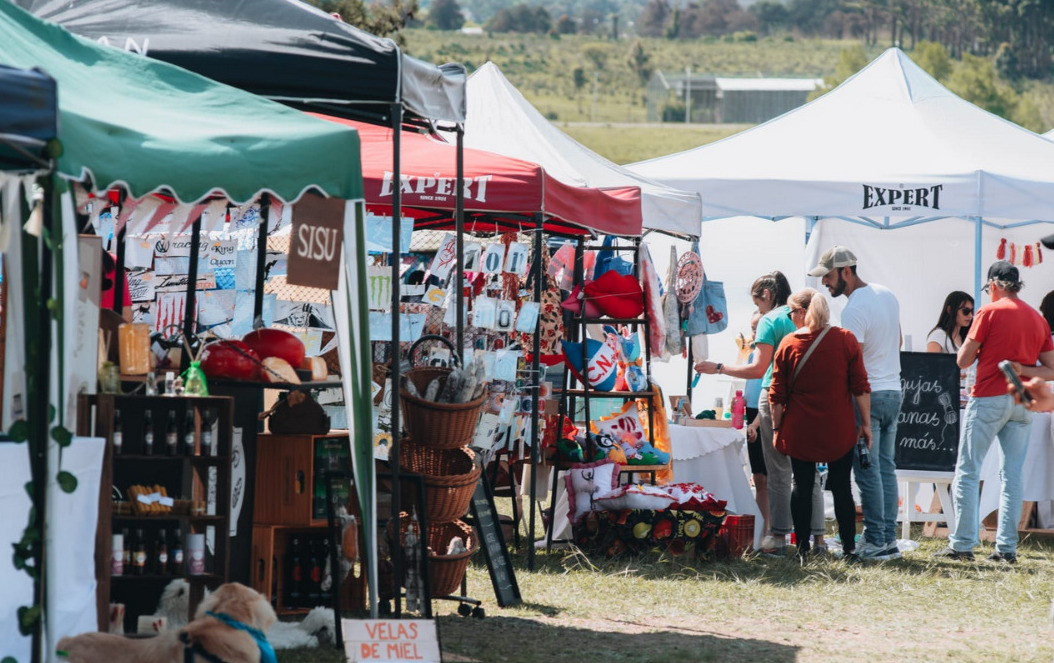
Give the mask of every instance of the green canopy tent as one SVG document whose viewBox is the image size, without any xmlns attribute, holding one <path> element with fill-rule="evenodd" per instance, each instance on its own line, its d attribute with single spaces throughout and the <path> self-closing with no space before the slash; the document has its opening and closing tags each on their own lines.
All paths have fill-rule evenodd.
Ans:
<svg viewBox="0 0 1054 663">
<path fill-rule="evenodd" d="M 37 234 L 22 235 L 20 250 L 5 255 L 9 278 L 22 289 L 9 292 L 23 309 L 26 330 L 8 329 L 8 344 L 25 344 L 24 366 L 5 366 L 5 384 L 4 427 L 28 438 L 35 458 L 33 484 L 39 531 L 46 535 L 33 549 L 37 565 L 61 565 L 84 553 L 69 545 L 55 546 L 46 524 L 45 482 L 60 471 L 55 451 L 68 444 L 66 431 L 73 430 L 75 393 L 84 384 L 94 391 L 94 362 L 73 354 L 71 339 L 76 334 L 78 263 L 74 206 L 67 182 L 84 181 L 92 192 L 121 188 L 133 200 L 158 192 L 186 204 L 222 196 L 234 203 L 248 203 L 263 192 L 291 204 L 310 191 L 354 202 L 362 198 L 358 135 L 354 130 L 328 123 L 164 63 L 96 44 L 35 18 L 13 4 L 0 1 L 0 65 L 24 68 L 37 67 L 58 81 L 62 154 L 56 160 L 56 175 L 46 180 Z M 344 277 L 334 298 L 353 303 L 338 327 L 349 426 L 370 425 L 370 374 L 366 328 L 353 322 L 367 316 L 354 296 L 365 277 L 360 202 L 344 205 Z M 12 179 L 2 193 L 9 216 L 21 214 L 14 202 L 24 197 L 20 180 Z M 25 416 L 21 425 L 10 405 L 16 394 L 23 397 Z M 51 622 L 47 630 L 50 641 L 66 633 L 64 624 Z M 35 591 L 35 604 L 44 605 L 45 571 Z M 358 489 L 371 500 L 373 486 L 359 480 Z M 58 592 L 48 586 L 47 599 L 50 604 Z M 3 519 L 22 518 L 16 514 L 4 514 Z M 56 417 L 49 422 L 49 409 L 54 409 Z M 42 651 L 38 639 L 34 657 Z"/>
</svg>

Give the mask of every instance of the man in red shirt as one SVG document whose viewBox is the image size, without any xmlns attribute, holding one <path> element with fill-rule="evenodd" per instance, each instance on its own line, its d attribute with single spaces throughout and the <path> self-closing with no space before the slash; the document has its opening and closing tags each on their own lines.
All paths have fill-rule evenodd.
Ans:
<svg viewBox="0 0 1054 663">
<path fill-rule="evenodd" d="M 937 557 L 961 560 L 973 560 L 972 550 L 978 543 L 979 513 L 979 477 L 982 464 L 994 438 L 998 436 L 1002 452 L 1001 477 L 1001 495 L 995 552 L 987 558 L 994 562 L 1016 563 L 1017 527 L 1022 508 L 1022 469 L 1029 439 L 1032 413 L 1008 394 L 1005 380 L 998 366 L 999 361 L 1008 360 L 1019 365 L 1022 376 L 1054 379 L 1054 350 L 1050 330 L 1042 316 L 1017 296 L 1022 286 L 1017 268 L 1006 261 L 998 261 L 990 267 L 984 291 L 990 294 L 991 302 L 978 310 L 967 336 L 957 355 L 958 367 L 967 368 L 977 360 L 976 379 L 964 416 L 953 485 L 955 510 L 955 532 L 949 536 L 949 546 L 937 553 Z"/>
</svg>

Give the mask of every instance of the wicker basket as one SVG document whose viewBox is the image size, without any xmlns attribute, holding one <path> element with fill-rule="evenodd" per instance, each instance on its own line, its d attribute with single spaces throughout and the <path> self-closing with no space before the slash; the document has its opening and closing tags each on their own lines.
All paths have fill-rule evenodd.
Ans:
<svg viewBox="0 0 1054 663">
<path fill-rule="evenodd" d="M 474 455 L 469 449 L 437 449 L 404 441 L 400 448 L 400 466 L 407 471 L 424 474 L 426 515 L 428 523 L 444 523 L 456 520 L 468 511 L 481 470 L 474 464 Z M 413 483 L 403 482 L 402 504 L 414 504 Z"/>
<path fill-rule="evenodd" d="M 430 590 L 433 598 L 454 594 L 458 592 L 470 559 L 479 546 L 474 530 L 468 524 L 458 521 L 429 525 L 426 542 L 428 550 Z M 461 537 L 465 542 L 467 551 L 453 555 L 445 555 L 446 550 L 454 537 Z M 390 543 L 393 539 L 394 521 L 389 521 L 388 537 Z M 401 519 L 404 531 L 410 517 L 404 512 Z"/>
<path fill-rule="evenodd" d="M 403 425 L 411 438 L 416 443 L 444 449 L 452 449 L 466 446 L 473 440 L 485 399 L 485 395 L 471 402 L 454 404 L 433 402 L 412 395 L 404 388 L 399 395 Z M 405 377 L 413 383 L 419 393 L 423 394 L 431 382 L 439 377 L 442 384 L 453 369 L 439 367 L 412 368 Z"/>
</svg>

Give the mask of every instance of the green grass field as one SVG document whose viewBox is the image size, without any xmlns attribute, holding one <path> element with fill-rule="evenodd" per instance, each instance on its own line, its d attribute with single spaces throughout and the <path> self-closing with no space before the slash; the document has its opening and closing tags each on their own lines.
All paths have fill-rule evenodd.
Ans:
<svg viewBox="0 0 1054 663">
<path fill-rule="evenodd" d="M 552 661 L 662 663 L 697 662 L 856 663 L 860 661 L 1049 662 L 1054 654 L 1049 614 L 1054 586 L 1054 553 L 1049 542 L 1028 540 L 1020 546 L 1021 560 L 1015 567 L 984 562 L 992 544 L 983 545 L 974 564 L 936 560 L 931 554 L 947 543 L 942 539 L 923 539 L 921 548 L 896 561 L 848 565 L 839 560 L 814 560 L 803 566 L 793 559 L 748 558 L 715 562 L 656 554 L 612 560 L 590 559 L 575 551 L 538 554 L 535 572 L 525 570 L 525 553 L 513 554 L 523 605 L 513 608 L 496 608 L 487 572 L 478 554 L 468 572 L 468 594 L 483 600 L 487 616 L 482 620 L 458 617 L 453 602 L 434 601 L 444 661 L 491 663 L 548 663 Z M 279 651 L 279 663 L 339 663 L 341 653 L 328 649 Z"/>
</svg>

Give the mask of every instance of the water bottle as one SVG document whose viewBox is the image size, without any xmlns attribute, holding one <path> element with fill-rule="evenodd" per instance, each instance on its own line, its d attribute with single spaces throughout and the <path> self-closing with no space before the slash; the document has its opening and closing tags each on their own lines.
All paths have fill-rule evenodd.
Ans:
<svg viewBox="0 0 1054 663">
<path fill-rule="evenodd" d="M 857 444 L 857 452 L 859 456 L 859 460 L 861 469 L 866 469 L 870 468 L 871 464 L 870 454 L 866 440 L 864 437 L 859 437 Z"/>
<path fill-rule="evenodd" d="M 733 428 L 741 430 L 744 426 L 745 408 L 746 410 L 745 400 L 741 390 L 736 390 L 735 395 L 732 400 L 731 419 Z"/>
</svg>

